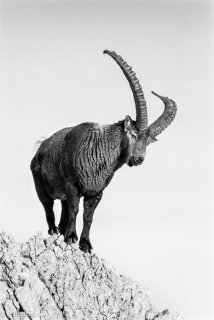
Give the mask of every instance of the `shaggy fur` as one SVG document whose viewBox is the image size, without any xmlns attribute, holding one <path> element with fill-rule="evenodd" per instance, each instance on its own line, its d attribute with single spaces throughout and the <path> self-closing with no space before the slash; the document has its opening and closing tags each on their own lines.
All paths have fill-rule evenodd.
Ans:
<svg viewBox="0 0 214 320">
<path fill-rule="evenodd" d="M 41 143 L 31 163 L 31 168 L 38 196 L 44 207 L 46 214 L 50 235 L 58 231 L 55 225 L 53 209 L 53 200 L 58 199 L 62 200 L 62 217 L 59 226 L 60 232 L 65 235 L 67 242 L 73 242 L 77 241 L 75 221 L 78 210 L 79 197 L 84 197 L 85 217 L 85 238 L 82 248 L 85 251 L 90 251 L 91 247 L 89 239 L 89 231 L 94 210 L 101 198 L 104 188 L 108 185 L 116 170 L 120 168 L 130 157 L 130 143 L 127 134 L 124 130 L 124 121 L 111 125 L 100 125 L 93 123 L 84 123 L 73 127 L 60 130 Z M 133 124 L 129 123 L 129 133 L 134 128 Z M 69 216 L 73 216 L 73 221 L 69 223 Z M 69 215 L 69 204 L 71 212 Z M 89 205 L 90 210 L 86 210 Z"/>
</svg>

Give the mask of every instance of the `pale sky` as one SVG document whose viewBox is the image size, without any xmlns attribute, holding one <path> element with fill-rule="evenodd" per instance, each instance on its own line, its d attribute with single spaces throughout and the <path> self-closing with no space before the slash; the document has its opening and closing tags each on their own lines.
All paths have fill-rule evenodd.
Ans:
<svg viewBox="0 0 214 320">
<path fill-rule="evenodd" d="M 34 144 L 40 137 L 50 135 L 62 128 L 87 121 L 102 123 L 112 123 L 123 119 L 128 114 L 135 118 L 135 109 L 132 94 L 126 79 L 114 61 L 102 53 L 104 49 L 114 50 L 124 58 L 133 68 L 141 82 L 148 105 L 149 123 L 153 122 L 163 111 L 163 104 L 151 94 L 151 90 L 174 99 L 178 106 L 178 113 L 174 122 L 157 138 L 159 142 L 149 145 L 143 165 L 134 169 L 125 166 L 119 170 L 106 190 L 102 200 L 95 212 L 91 233 L 91 241 L 95 252 L 121 271 L 151 290 L 153 304 L 161 310 L 167 308 L 181 313 L 186 320 L 210 320 L 214 318 L 213 303 L 214 299 L 213 284 L 214 263 L 213 258 L 213 104 L 212 88 L 213 80 L 213 10 L 211 1 L 85 1 L 19 1 L 1 1 L 1 54 L 3 91 L 1 95 L 1 177 L 0 181 L 1 205 L 0 227 L 19 241 L 24 241 L 40 231 L 47 237 L 47 227 L 44 210 L 36 195 L 29 166 L 35 151 Z M 82 205 L 78 217 L 78 234 L 80 235 L 82 224 Z M 59 203 L 56 203 L 56 216 L 59 220 Z"/>
</svg>

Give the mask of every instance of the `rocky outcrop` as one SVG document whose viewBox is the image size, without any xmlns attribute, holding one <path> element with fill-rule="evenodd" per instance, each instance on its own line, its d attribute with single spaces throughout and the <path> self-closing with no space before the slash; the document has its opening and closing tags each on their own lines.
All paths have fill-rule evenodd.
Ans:
<svg viewBox="0 0 214 320">
<path fill-rule="evenodd" d="M 94 254 L 82 253 L 76 244 L 72 245 L 66 245 L 62 236 L 54 235 L 44 240 L 41 232 L 24 243 L 18 243 L 4 233 L 0 233 L 0 320 L 16 320 L 20 319 L 25 320 L 37 320 L 41 319 L 48 320 L 111 320 L 115 319 L 126 320 L 150 320 L 154 319 L 161 320 L 182 320 L 181 316 L 171 314 L 166 310 L 160 313 L 156 312 L 151 304 L 150 294 L 147 290 L 116 271 L 103 260 L 99 258 Z"/>
</svg>

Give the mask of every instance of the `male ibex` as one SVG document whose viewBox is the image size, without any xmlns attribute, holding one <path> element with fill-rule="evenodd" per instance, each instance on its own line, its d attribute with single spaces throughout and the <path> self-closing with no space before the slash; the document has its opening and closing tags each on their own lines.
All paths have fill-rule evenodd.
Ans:
<svg viewBox="0 0 214 320">
<path fill-rule="evenodd" d="M 131 167 L 142 164 L 146 153 L 146 148 L 151 142 L 156 141 L 155 137 L 163 131 L 174 119 L 176 112 L 176 105 L 174 101 L 152 92 L 162 100 L 165 106 L 164 112 L 155 122 L 148 126 L 147 123 L 147 109 L 143 91 L 139 82 L 131 68 L 123 59 L 114 52 L 106 50 L 104 52 L 111 56 L 117 63 L 122 70 L 129 83 L 134 96 L 136 111 L 136 121 L 133 121 L 130 116 L 126 116 L 124 120 L 110 125 L 101 125 L 94 123 L 86 122 L 73 127 L 63 129 L 57 132 L 47 139 L 42 142 L 31 163 L 31 168 L 34 180 L 35 186 L 38 196 L 44 207 L 50 235 L 59 232 L 65 236 L 65 240 L 68 244 L 78 241 L 76 230 L 76 218 L 79 208 L 80 197 L 84 196 L 84 212 L 83 216 L 84 224 L 79 243 L 80 249 L 86 252 L 91 252 L 92 248 L 89 237 L 89 233 L 95 209 L 100 201 L 104 190 L 111 180 L 116 170 L 126 163 Z M 55 199 L 61 199 L 62 209 L 59 230 L 55 225 L 55 219 L 53 209 L 53 204 Z"/>
</svg>

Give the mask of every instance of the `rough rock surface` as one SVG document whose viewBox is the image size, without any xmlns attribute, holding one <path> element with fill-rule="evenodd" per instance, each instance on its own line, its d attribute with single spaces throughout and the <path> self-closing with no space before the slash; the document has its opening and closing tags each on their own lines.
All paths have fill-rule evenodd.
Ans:
<svg viewBox="0 0 214 320">
<path fill-rule="evenodd" d="M 160 313 L 156 312 L 150 302 L 150 293 L 144 288 L 117 272 L 103 260 L 99 258 L 94 254 L 90 255 L 79 250 L 77 245 L 66 245 L 62 236 L 54 235 L 44 240 L 41 232 L 23 244 L 15 242 L 11 236 L 1 233 L 0 236 L 0 319 L 3 320 L 9 319 L 36 320 L 42 319 L 47 320 L 59 320 L 63 319 L 70 320 L 111 320 L 115 319 L 126 320 L 183 320 L 179 315 L 172 314 L 167 311 Z"/>
</svg>

